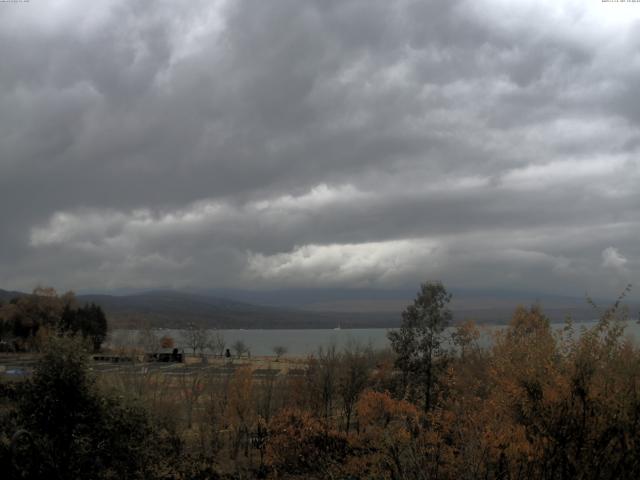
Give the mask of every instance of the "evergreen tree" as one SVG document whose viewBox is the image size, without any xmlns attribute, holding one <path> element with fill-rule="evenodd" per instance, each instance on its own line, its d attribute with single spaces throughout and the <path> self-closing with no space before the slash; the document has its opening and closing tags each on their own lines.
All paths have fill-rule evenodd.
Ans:
<svg viewBox="0 0 640 480">
<path fill-rule="evenodd" d="M 422 284 L 419 292 L 413 303 L 406 308 L 402 314 L 402 325 L 398 331 L 389 332 L 388 336 L 392 347 L 397 356 L 395 365 L 402 371 L 402 394 L 406 394 L 408 389 L 411 397 L 419 390 L 424 400 L 424 411 L 428 412 L 433 405 L 434 391 L 439 371 L 444 367 L 444 353 L 442 349 L 442 333 L 453 317 L 447 306 L 450 301 L 451 296 L 440 282 L 427 282 Z"/>
<path fill-rule="evenodd" d="M 18 431 L 14 435 L 20 442 L 19 457 L 14 452 L 8 478 L 93 479 L 125 478 L 130 479 L 157 478 L 177 454 L 168 438 L 163 437 L 142 407 L 100 392 L 87 366 L 87 355 L 78 339 L 67 337 L 53 338 L 43 358 L 39 361 L 32 379 L 28 381 L 18 401 L 17 410 Z"/>
</svg>

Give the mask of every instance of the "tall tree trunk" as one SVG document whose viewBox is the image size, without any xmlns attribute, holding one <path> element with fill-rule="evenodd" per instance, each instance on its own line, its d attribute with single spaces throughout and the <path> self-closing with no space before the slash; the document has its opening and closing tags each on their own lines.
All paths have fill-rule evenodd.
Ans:
<svg viewBox="0 0 640 480">
<path fill-rule="evenodd" d="M 427 367 L 425 383 L 425 391 L 424 412 L 425 414 L 428 413 L 431 408 L 432 384 L 432 356 L 430 351 L 428 356 L 428 360 Z"/>
</svg>

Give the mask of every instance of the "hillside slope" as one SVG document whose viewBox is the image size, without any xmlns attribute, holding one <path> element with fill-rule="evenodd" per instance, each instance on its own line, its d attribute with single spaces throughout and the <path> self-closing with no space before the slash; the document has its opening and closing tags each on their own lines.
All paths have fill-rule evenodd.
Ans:
<svg viewBox="0 0 640 480">
<path fill-rule="evenodd" d="M 260 329 L 334 328 L 385 328 L 399 326 L 401 319 L 401 313 L 405 306 L 411 302 L 412 294 L 406 291 L 344 290 L 335 292 L 324 290 L 297 290 L 266 292 L 227 291 L 191 293 L 171 290 L 160 290 L 124 295 L 86 294 L 77 297 L 80 302 L 93 302 L 104 308 L 112 328 L 137 328 L 143 325 L 170 328 L 178 328 L 194 323 L 212 328 Z M 473 318 L 479 323 L 494 324 L 507 323 L 517 305 L 529 305 L 538 301 L 552 321 L 560 322 L 569 314 L 576 321 L 587 321 L 597 317 L 597 312 L 582 298 L 555 296 L 538 297 L 534 295 L 492 292 L 457 291 L 451 304 L 455 322 Z M 25 293 L 0 290 L 0 300 L 5 301 Z M 638 305 L 634 303 L 629 305 L 632 314 L 637 314 Z M 606 307 L 608 303 L 603 301 L 601 306 Z"/>
</svg>

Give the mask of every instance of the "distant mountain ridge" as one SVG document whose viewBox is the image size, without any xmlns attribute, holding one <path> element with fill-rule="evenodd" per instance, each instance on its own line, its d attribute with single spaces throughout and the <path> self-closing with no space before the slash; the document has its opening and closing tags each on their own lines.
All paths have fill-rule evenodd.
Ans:
<svg viewBox="0 0 640 480">
<path fill-rule="evenodd" d="M 9 300 L 18 296 L 26 295 L 25 293 L 17 291 L 9 291 L 0 289 L 0 301 L 9 301 Z"/>
<path fill-rule="evenodd" d="M 388 327 L 394 324 L 392 317 L 386 314 L 319 312 L 252 304 L 210 295 L 203 295 L 177 291 L 162 290 L 124 295 L 92 294 L 76 295 L 80 303 L 96 303 L 104 309 L 111 327 L 120 328 L 138 328 L 144 325 L 167 328 L 180 328 L 192 323 L 212 328 L 240 329 L 335 328 L 365 328 Z M 7 301 L 17 296 L 28 295 L 28 293 L 0 290 L 0 300 Z"/>
<path fill-rule="evenodd" d="M 235 300 L 281 307 L 294 308 L 314 312 L 333 312 L 383 315 L 392 316 L 394 325 L 400 322 L 400 313 L 415 297 L 417 290 L 408 288 L 390 290 L 368 289 L 287 289 L 267 291 L 226 290 L 207 290 L 205 294 L 218 295 Z M 588 303 L 586 296 L 578 296 L 504 290 L 449 288 L 452 295 L 451 307 L 455 321 L 471 318 L 480 323 L 507 323 L 518 305 L 529 306 L 538 302 L 553 322 L 562 322 L 568 314 L 576 321 L 586 321 L 595 319 L 599 314 Z M 624 301 L 633 314 L 640 310 L 640 303 L 636 297 Z M 617 299 L 613 298 L 594 298 L 596 304 L 601 308 L 607 308 Z"/>
<path fill-rule="evenodd" d="M 148 292 L 121 296 L 99 295 L 79 295 L 78 300 L 98 303 L 117 324 L 132 325 L 147 322 L 155 326 L 169 327 L 182 326 L 192 322 L 218 328 L 286 328 L 303 323 L 307 313 L 251 304 L 222 298 L 175 291 L 150 291 Z M 312 318 L 314 325 L 318 324 L 319 318 Z"/>
<path fill-rule="evenodd" d="M 156 290 L 122 295 L 94 294 L 76 295 L 80 303 L 93 302 L 104 308 L 112 328 L 137 328 L 146 324 L 156 327 L 179 328 L 193 322 L 213 328 L 269 329 L 330 328 L 391 328 L 400 325 L 402 309 L 413 300 L 416 292 L 408 290 L 371 290 L 294 289 L 256 292 L 239 290 L 215 290 L 192 292 L 169 290 Z M 569 314 L 576 322 L 597 318 L 597 312 L 582 298 L 551 295 L 543 296 L 529 295 L 525 293 L 453 290 L 452 308 L 455 321 L 471 318 L 480 323 L 507 323 L 517 305 L 529 305 L 539 300 L 545 313 L 555 322 L 561 321 Z M 27 294 L 20 292 L 0 290 L 0 300 L 6 301 L 13 297 Z M 637 312 L 638 304 L 630 304 L 631 312 Z M 601 301 L 601 306 L 605 308 L 610 304 Z"/>
</svg>

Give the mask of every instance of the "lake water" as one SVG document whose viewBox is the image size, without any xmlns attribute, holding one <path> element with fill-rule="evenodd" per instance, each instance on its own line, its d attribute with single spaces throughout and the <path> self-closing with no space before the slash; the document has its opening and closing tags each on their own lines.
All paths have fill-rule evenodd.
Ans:
<svg viewBox="0 0 640 480">
<path fill-rule="evenodd" d="M 393 329 L 343 329 L 339 330 L 321 329 L 261 330 L 216 330 L 223 335 L 228 348 L 240 339 L 250 350 L 252 355 L 272 355 L 274 346 L 284 346 L 290 355 L 306 355 L 317 352 L 318 348 L 333 345 L 340 349 L 350 342 L 356 342 L 364 346 L 370 345 L 375 349 L 383 349 L 389 347 L 387 336 L 388 331 Z M 134 330 L 113 330 L 109 342 L 113 345 L 135 345 L 138 340 L 138 332 Z M 153 332 L 159 337 L 166 335 L 172 337 L 179 348 L 187 350 L 182 339 L 183 331 L 170 329 L 160 329 Z M 495 331 L 504 328 L 504 326 L 482 326 L 481 345 L 486 346 L 490 344 L 492 335 Z M 627 325 L 626 334 L 636 339 L 640 338 L 640 324 L 630 321 Z M 596 322 L 587 322 L 574 325 L 575 331 L 594 326 Z M 561 329 L 565 324 L 553 324 L 554 329 Z M 447 329 L 446 336 L 451 333 L 452 329 Z"/>
</svg>

